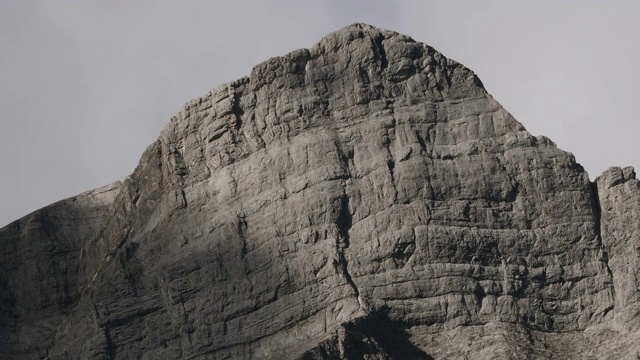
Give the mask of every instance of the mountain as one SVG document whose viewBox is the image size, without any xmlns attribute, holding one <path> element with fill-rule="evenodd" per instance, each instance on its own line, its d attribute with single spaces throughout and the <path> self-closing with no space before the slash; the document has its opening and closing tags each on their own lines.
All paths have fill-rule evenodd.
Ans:
<svg viewBox="0 0 640 360">
<path fill-rule="evenodd" d="M 433 359 L 632 358 L 639 354 L 640 184 L 632 168 L 610 168 L 593 183 L 571 154 L 557 148 L 550 139 L 529 134 L 485 89 L 474 72 L 410 37 L 364 24 L 354 24 L 324 37 L 312 49 L 301 49 L 255 66 L 250 76 L 224 85 L 185 105 L 144 153 L 137 167 L 126 179 L 38 210 L 0 230 L 0 352 L 10 359 Z"/>
</svg>

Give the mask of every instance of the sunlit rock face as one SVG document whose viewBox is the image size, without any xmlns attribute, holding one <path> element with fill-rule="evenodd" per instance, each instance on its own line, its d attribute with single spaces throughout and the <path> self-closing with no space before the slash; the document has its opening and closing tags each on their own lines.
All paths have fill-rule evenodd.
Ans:
<svg viewBox="0 0 640 360">
<path fill-rule="evenodd" d="M 485 89 L 472 71 L 408 36 L 356 23 L 327 36 L 311 49 L 302 49 L 257 65 L 248 77 L 224 85 L 186 104 L 145 152 L 133 174 L 121 182 L 52 205 L 0 229 L 0 351 L 14 359 L 169 359 L 474 358 L 619 358 L 635 352 L 639 314 L 640 187 L 632 168 L 611 168 L 593 183 L 571 154 L 557 148 L 549 138 L 531 136 Z"/>
</svg>

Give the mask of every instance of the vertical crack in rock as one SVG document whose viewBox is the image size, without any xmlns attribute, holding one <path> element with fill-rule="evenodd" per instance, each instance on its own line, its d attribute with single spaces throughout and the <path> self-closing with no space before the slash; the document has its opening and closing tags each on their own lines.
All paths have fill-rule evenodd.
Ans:
<svg viewBox="0 0 640 360">
<path fill-rule="evenodd" d="M 243 121 L 242 116 L 244 115 L 244 111 L 240 105 L 240 98 L 242 94 L 241 93 L 233 92 L 232 95 L 232 111 L 235 116 L 236 120 L 235 124 L 235 128 L 238 132 L 243 125 Z"/>
<path fill-rule="evenodd" d="M 340 212 L 338 216 L 337 223 L 339 231 L 340 238 L 338 241 L 338 247 L 343 249 L 349 247 L 349 231 L 352 225 L 352 217 L 349 208 L 349 196 L 345 193 L 340 199 L 341 203 L 341 207 Z"/>
<path fill-rule="evenodd" d="M 175 163 L 176 172 L 180 179 L 184 178 L 188 173 L 188 169 L 183 156 L 181 152 L 179 151 L 177 147 L 173 147 L 172 152 L 172 153 Z"/>
<path fill-rule="evenodd" d="M 116 346 L 111 336 L 109 325 L 108 323 L 103 323 L 99 312 L 98 307 L 94 302 L 93 304 L 93 308 L 95 320 L 99 327 L 102 328 L 103 334 L 105 338 L 105 347 L 104 349 L 106 353 L 108 360 L 115 360 L 116 356 Z"/>
<path fill-rule="evenodd" d="M 379 33 L 372 37 L 369 35 L 372 41 L 372 48 L 376 60 L 380 61 L 380 72 L 384 72 L 384 71 L 388 66 L 388 60 L 385 48 L 383 44 L 384 38 L 383 34 Z"/>
<path fill-rule="evenodd" d="M 426 152 L 427 148 L 426 143 L 419 130 L 415 130 L 415 132 L 416 138 L 419 144 L 421 149 L 421 153 L 422 153 Z"/>
<path fill-rule="evenodd" d="M 185 189 L 181 189 L 180 191 L 181 195 L 182 205 L 183 203 L 182 208 L 186 208 L 188 205 L 188 204 L 185 191 L 183 190 Z"/>
<path fill-rule="evenodd" d="M 393 199 L 393 203 L 396 203 L 398 195 L 398 191 L 397 189 L 394 171 L 395 169 L 395 162 L 394 160 L 391 156 L 387 161 L 387 165 L 390 175 L 390 179 L 394 192 Z"/>
<path fill-rule="evenodd" d="M 247 222 L 244 214 L 238 214 L 237 227 L 237 231 L 239 235 L 242 242 L 241 255 L 244 258 L 247 254 L 248 250 L 247 249 L 247 240 L 246 238 Z"/>
<path fill-rule="evenodd" d="M 388 66 L 388 61 L 386 51 L 383 42 L 384 38 L 381 33 L 380 35 L 376 37 L 375 41 L 377 50 L 381 64 L 381 71 L 384 71 Z"/>
<path fill-rule="evenodd" d="M 336 251 L 338 257 L 336 267 L 344 277 L 346 281 L 353 289 L 356 295 L 360 300 L 360 293 L 348 270 L 348 261 L 345 255 L 345 251 L 349 246 L 349 234 L 352 224 L 352 216 L 349 207 L 349 197 L 346 193 L 340 198 L 341 206 L 339 214 L 336 223 L 338 227 L 338 231 L 339 237 L 336 243 Z"/>
<path fill-rule="evenodd" d="M 175 163 L 176 174 L 178 175 L 178 184 L 179 190 L 177 194 L 178 199 L 177 200 L 181 203 L 179 208 L 182 209 L 186 208 L 188 205 L 186 194 L 184 190 L 185 184 L 185 178 L 189 173 L 189 171 L 183 156 L 177 147 L 173 147 L 172 151 L 173 159 Z"/>
<path fill-rule="evenodd" d="M 594 231 L 598 239 L 598 242 L 601 248 L 598 260 L 602 261 L 605 266 L 609 276 L 611 279 L 611 289 L 613 298 L 615 299 L 615 291 L 613 271 L 610 267 L 609 262 L 609 258 L 607 250 L 604 244 L 601 221 L 602 221 L 602 212 L 599 192 L 597 182 L 590 182 L 590 186 L 592 201 L 592 206 L 595 219 L 594 224 L 595 227 Z M 608 309 L 607 312 L 611 310 L 612 309 Z"/>
<path fill-rule="evenodd" d="M 108 325 L 103 326 L 106 343 L 106 349 L 107 355 L 109 360 L 115 360 L 116 358 L 116 346 L 111 337 L 110 330 Z"/>
<path fill-rule="evenodd" d="M 386 136 L 385 134 L 384 142 L 387 152 L 387 159 L 386 163 L 390 176 L 391 185 L 394 191 L 393 196 L 393 203 L 397 203 L 398 194 L 398 190 L 396 184 L 395 172 L 394 174 L 396 164 L 391 149 L 392 140 L 389 136 L 388 132 Z M 395 128 L 396 120 L 394 116 L 392 124 L 392 130 L 394 126 Z"/>
<path fill-rule="evenodd" d="M 347 184 L 345 183 L 344 194 L 339 198 L 340 206 L 338 216 L 336 220 L 336 225 L 338 229 L 338 238 L 336 244 L 337 263 L 335 265 L 336 269 L 340 272 L 347 282 L 352 288 L 359 302 L 361 302 L 360 293 L 359 289 L 353 280 L 348 270 L 348 261 L 345 254 L 345 250 L 350 246 L 350 232 L 353 222 L 350 206 L 350 198 L 347 189 Z M 352 175 L 351 167 L 354 154 L 353 149 L 344 151 L 339 144 L 336 144 L 340 159 L 347 174 L 347 178 L 350 179 Z"/>
<path fill-rule="evenodd" d="M 233 136 L 233 140 L 236 144 L 238 141 L 238 137 L 243 124 L 244 109 L 241 105 L 241 100 L 243 93 L 244 85 L 250 80 L 246 77 L 233 82 L 229 86 L 228 91 L 231 98 L 231 111 L 235 118 L 235 124 L 233 124 L 235 131 L 236 132 L 232 132 Z"/>
</svg>

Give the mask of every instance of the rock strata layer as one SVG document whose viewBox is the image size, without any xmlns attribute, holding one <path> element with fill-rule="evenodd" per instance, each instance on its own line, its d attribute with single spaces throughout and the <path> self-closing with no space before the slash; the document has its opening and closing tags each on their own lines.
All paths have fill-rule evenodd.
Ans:
<svg viewBox="0 0 640 360">
<path fill-rule="evenodd" d="M 314 48 L 299 50 L 257 65 L 248 77 L 227 84 L 185 105 L 144 154 L 133 174 L 121 182 L 49 206 L 0 229 L 0 351 L 13 359 L 182 359 L 459 358 L 621 358 L 638 351 L 640 224 L 640 185 L 632 168 L 611 168 L 593 183 L 571 154 L 557 148 L 548 138 L 530 135 L 485 89 L 471 70 L 407 36 L 363 24 L 355 24 L 324 37 Z"/>
</svg>

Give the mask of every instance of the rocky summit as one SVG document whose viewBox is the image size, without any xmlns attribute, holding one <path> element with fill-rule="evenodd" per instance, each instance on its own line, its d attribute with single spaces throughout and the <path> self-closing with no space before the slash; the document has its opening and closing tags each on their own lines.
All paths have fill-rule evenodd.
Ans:
<svg viewBox="0 0 640 360">
<path fill-rule="evenodd" d="M 224 85 L 186 104 L 144 153 L 135 171 L 123 181 L 45 207 L 0 229 L 0 353 L 4 359 L 633 359 L 640 354 L 640 185 L 632 168 L 611 168 L 593 182 L 571 154 L 557 148 L 550 139 L 529 134 L 485 89 L 473 71 L 410 37 L 364 24 L 354 24 L 322 38 L 317 45 L 257 64 L 249 76 Z"/>
</svg>

